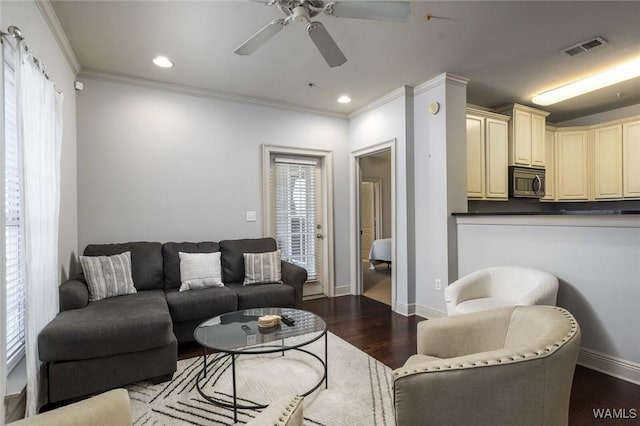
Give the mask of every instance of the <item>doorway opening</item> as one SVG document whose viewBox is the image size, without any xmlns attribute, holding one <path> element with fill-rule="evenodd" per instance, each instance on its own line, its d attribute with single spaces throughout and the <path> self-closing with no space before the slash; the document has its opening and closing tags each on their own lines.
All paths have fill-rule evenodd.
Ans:
<svg viewBox="0 0 640 426">
<path fill-rule="evenodd" d="M 359 212 L 360 254 L 359 263 L 362 295 L 388 305 L 393 306 L 393 287 L 392 270 L 393 266 L 392 213 L 393 209 L 392 190 L 392 155 L 390 147 L 382 150 L 364 155 L 358 158 L 359 172 Z"/>
</svg>

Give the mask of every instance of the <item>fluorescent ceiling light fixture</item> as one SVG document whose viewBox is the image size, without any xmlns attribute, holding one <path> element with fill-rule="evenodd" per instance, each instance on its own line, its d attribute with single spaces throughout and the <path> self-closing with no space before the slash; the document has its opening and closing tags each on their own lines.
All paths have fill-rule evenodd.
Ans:
<svg viewBox="0 0 640 426">
<path fill-rule="evenodd" d="M 153 59 L 153 63 L 157 66 L 163 68 L 170 68 L 174 66 L 173 62 L 166 57 L 164 56 L 159 56 Z"/>
<path fill-rule="evenodd" d="M 341 95 L 337 100 L 338 102 L 342 104 L 346 104 L 351 102 L 351 98 L 350 97 L 346 95 Z"/>
<path fill-rule="evenodd" d="M 634 78 L 640 77 L 640 58 L 633 60 L 591 76 L 543 93 L 532 98 L 532 102 L 538 105 L 547 106 L 584 94 Z"/>
</svg>

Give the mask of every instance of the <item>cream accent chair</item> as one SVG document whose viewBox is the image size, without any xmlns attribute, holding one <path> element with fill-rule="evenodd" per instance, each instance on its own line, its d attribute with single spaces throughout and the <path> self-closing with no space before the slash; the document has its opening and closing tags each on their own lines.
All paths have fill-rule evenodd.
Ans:
<svg viewBox="0 0 640 426">
<path fill-rule="evenodd" d="M 512 306 L 473 313 L 423 321 L 418 324 L 417 354 L 409 358 L 403 367 L 393 371 L 393 388 L 396 426 L 435 425 L 567 425 L 572 380 L 580 344 L 580 328 L 572 315 L 562 308 L 550 306 Z"/>
<path fill-rule="evenodd" d="M 246 426 L 303 426 L 304 419 L 303 414 L 303 396 L 287 395 L 270 404 L 267 408 L 254 418 L 247 423 Z"/>
<path fill-rule="evenodd" d="M 521 305 L 555 305 L 559 283 L 556 277 L 546 272 L 529 268 L 504 266 L 483 269 L 462 277 L 445 288 L 445 298 L 448 315 L 475 312 L 504 306 Z"/>
<path fill-rule="evenodd" d="M 33 416 L 27 418 L 10 424 L 10 426 L 128 426 L 132 426 L 132 415 L 128 393 L 125 389 L 115 389 L 78 402 Z"/>
<path fill-rule="evenodd" d="M 132 414 L 128 392 L 124 389 L 115 389 L 84 400 L 9 424 L 8 426 L 132 426 Z M 281 398 L 271 404 L 262 412 L 246 424 L 246 426 L 303 426 L 303 396 L 289 395 Z"/>
</svg>

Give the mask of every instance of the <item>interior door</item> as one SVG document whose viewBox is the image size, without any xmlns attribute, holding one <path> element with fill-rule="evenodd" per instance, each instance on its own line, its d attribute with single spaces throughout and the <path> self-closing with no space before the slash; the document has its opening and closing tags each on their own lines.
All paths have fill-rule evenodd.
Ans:
<svg viewBox="0 0 640 426">
<path fill-rule="evenodd" d="M 322 176 L 323 171 L 321 159 L 305 157 L 274 156 L 271 161 L 272 169 L 272 229 L 283 259 L 307 269 L 308 280 L 304 287 L 304 297 L 325 295 L 325 263 L 324 254 L 326 250 L 324 234 L 325 224 L 323 215 Z"/>
<path fill-rule="evenodd" d="M 361 255 L 363 261 L 368 259 L 370 250 L 372 243 L 375 238 L 375 231 L 376 227 L 375 222 L 375 207 L 374 182 L 361 182 Z"/>
</svg>

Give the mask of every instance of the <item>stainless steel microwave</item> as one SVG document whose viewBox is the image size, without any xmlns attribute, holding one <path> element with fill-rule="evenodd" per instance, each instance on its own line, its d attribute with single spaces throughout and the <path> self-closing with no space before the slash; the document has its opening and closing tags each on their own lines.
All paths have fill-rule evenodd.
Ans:
<svg viewBox="0 0 640 426">
<path fill-rule="evenodd" d="M 545 194 L 545 169 L 517 167 L 513 166 L 509 168 L 509 195 L 513 197 L 536 198 L 542 198 Z"/>
</svg>

